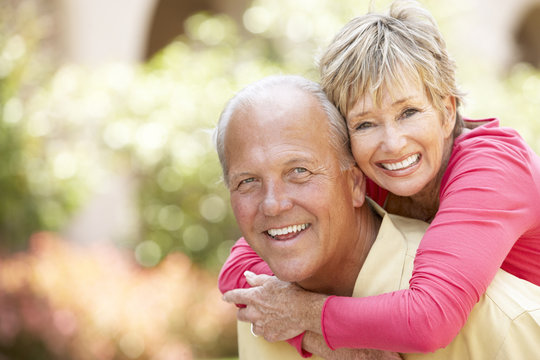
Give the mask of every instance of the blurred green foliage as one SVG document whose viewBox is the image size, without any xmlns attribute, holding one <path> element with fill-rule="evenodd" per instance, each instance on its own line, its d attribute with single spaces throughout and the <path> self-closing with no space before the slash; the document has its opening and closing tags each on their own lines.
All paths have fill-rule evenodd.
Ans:
<svg viewBox="0 0 540 360">
<path fill-rule="evenodd" d="M 214 272 L 224 260 L 232 243 L 239 235 L 229 207 L 227 190 L 220 181 L 221 172 L 212 143 L 211 132 L 226 101 L 243 86 L 264 76 L 279 73 L 296 73 L 317 81 L 318 75 L 315 58 L 339 28 L 353 16 L 367 11 L 369 1 L 300 0 L 292 2 L 254 0 L 244 13 L 242 25 L 225 16 L 202 13 L 192 16 L 186 23 L 186 32 L 149 62 L 141 65 L 112 64 L 91 69 L 74 65 L 64 65 L 53 71 L 47 50 L 50 21 L 43 1 L 2 1 L 0 43 L 0 150 L 3 156 L 0 171 L 0 243 L 13 249 L 24 247 L 30 234 L 37 230 L 61 230 L 79 206 L 109 178 L 119 174 L 131 176 L 136 181 L 138 224 L 133 236 L 114 240 L 120 245 L 133 249 L 140 264 L 149 267 L 154 266 L 169 253 L 179 250 Z M 487 69 L 471 60 L 459 64 L 461 81 L 473 100 L 464 111 L 465 115 L 483 117 L 497 116 L 507 125 L 516 127 L 536 150 L 540 149 L 540 125 L 535 120 L 539 113 L 540 76 L 538 70 L 521 65 L 513 68 L 503 80 L 487 72 L 479 78 L 478 68 Z M 425 2 L 426 7 L 434 13 L 444 31 L 467 1 L 459 0 L 455 3 Z M 377 1 L 377 9 L 390 1 Z"/>
<path fill-rule="evenodd" d="M 73 183 L 54 178 L 43 153 L 44 141 L 38 137 L 31 136 L 27 129 L 27 117 L 31 115 L 26 107 L 41 86 L 49 79 L 52 72 L 52 60 L 47 42 L 52 32 L 51 18 L 39 14 L 48 13 L 47 3 L 9 0 L 2 0 L 0 10 L 0 153 L 2 157 L 0 171 L 0 248 L 19 249 L 23 248 L 30 234 L 37 230 L 45 228 L 59 228 L 67 221 L 67 214 L 73 210 L 78 200 L 79 190 L 73 191 Z"/>
</svg>

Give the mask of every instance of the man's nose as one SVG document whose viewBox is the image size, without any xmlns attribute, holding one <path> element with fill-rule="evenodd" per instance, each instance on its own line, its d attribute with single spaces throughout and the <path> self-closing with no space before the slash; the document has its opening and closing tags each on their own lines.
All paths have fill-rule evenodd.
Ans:
<svg viewBox="0 0 540 360">
<path fill-rule="evenodd" d="M 392 154 L 398 154 L 404 148 L 406 144 L 406 140 L 403 134 L 398 125 L 394 124 L 385 127 L 384 136 L 382 140 L 382 147 L 385 152 Z"/>
<path fill-rule="evenodd" d="M 271 183 L 267 183 L 264 187 L 264 196 L 261 203 L 260 208 L 265 216 L 277 216 L 282 212 L 288 210 L 292 208 L 292 200 L 288 195 L 285 188 L 285 184 Z"/>
</svg>

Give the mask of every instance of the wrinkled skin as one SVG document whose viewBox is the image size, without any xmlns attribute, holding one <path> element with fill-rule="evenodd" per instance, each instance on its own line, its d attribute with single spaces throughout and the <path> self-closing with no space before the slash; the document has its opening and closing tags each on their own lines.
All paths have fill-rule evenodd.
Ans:
<svg viewBox="0 0 540 360">
<path fill-rule="evenodd" d="M 238 310 L 238 320 L 252 323 L 254 333 L 258 336 L 262 336 L 270 342 L 287 340 L 305 332 L 303 339 L 302 347 L 306 350 L 325 359 L 346 360 L 392 360 L 401 359 L 400 354 L 392 352 L 368 349 L 343 349 L 331 350 L 325 343 L 320 326 L 320 316 L 324 302 L 328 296 L 307 291 L 297 285 L 279 280 L 276 276 L 256 275 L 250 272 L 246 272 L 246 279 L 253 288 L 231 290 L 224 295 L 224 300 L 231 303 L 247 305 Z"/>
<path fill-rule="evenodd" d="M 258 335 L 263 336 L 268 342 L 281 341 L 292 338 L 308 330 L 320 333 L 320 314 L 325 300 L 328 296 L 307 291 L 292 283 L 282 281 L 273 276 L 263 275 L 256 275 L 246 271 L 246 278 L 252 287 L 248 289 L 238 289 L 227 292 L 224 296 L 225 301 L 238 304 L 245 304 L 247 307 L 238 309 L 238 320 L 252 323 L 254 332 Z"/>
</svg>

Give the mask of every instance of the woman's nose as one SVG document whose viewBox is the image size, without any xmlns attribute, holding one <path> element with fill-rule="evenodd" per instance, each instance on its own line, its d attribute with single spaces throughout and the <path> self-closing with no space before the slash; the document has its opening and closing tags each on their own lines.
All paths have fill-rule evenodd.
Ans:
<svg viewBox="0 0 540 360">
<path fill-rule="evenodd" d="M 385 127 L 384 138 L 382 141 L 382 147 L 384 151 L 388 153 L 395 154 L 400 153 L 401 149 L 406 145 L 406 140 L 399 128 L 395 125 L 390 125 Z"/>
<path fill-rule="evenodd" d="M 265 216 L 277 216 L 282 212 L 288 210 L 292 207 L 292 200 L 288 194 L 284 184 L 278 184 L 272 183 L 270 184 L 266 184 L 265 187 L 264 196 L 261 203 L 260 208 Z"/>
</svg>

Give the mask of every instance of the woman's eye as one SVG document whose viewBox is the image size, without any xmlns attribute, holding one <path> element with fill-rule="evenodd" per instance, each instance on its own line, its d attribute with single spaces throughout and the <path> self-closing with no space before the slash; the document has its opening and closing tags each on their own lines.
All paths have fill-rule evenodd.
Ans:
<svg viewBox="0 0 540 360">
<path fill-rule="evenodd" d="M 412 116 L 419 112 L 419 110 L 414 108 L 408 108 L 401 114 L 401 118 L 407 118 Z"/>
<path fill-rule="evenodd" d="M 373 123 L 369 122 L 362 122 L 355 126 L 356 131 L 357 130 L 362 130 L 367 129 L 373 127 Z"/>
</svg>

